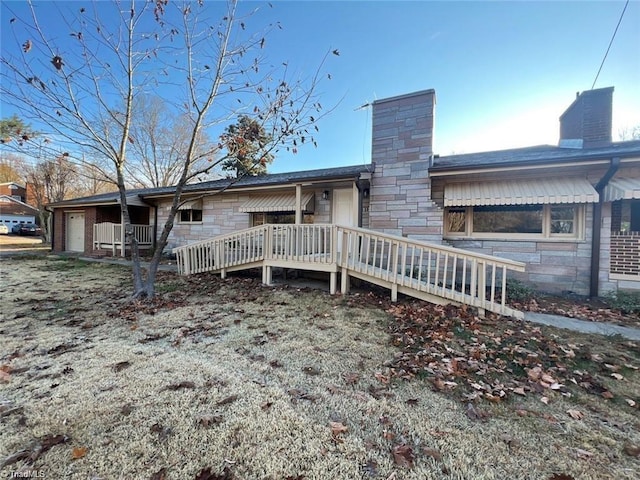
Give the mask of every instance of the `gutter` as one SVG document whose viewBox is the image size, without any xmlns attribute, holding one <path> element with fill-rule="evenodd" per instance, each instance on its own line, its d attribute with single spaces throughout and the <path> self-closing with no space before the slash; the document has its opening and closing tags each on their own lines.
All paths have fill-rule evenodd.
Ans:
<svg viewBox="0 0 640 480">
<path fill-rule="evenodd" d="M 594 187 L 599 196 L 598 202 L 594 205 L 591 253 L 591 267 L 590 290 L 590 297 L 597 297 L 599 289 L 599 276 L 600 260 L 601 238 L 602 208 L 604 202 L 602 194 L 604 189 L 618 170 L 620 165 L 620 157 L 615 157 L 610 160 L 609 169 Z"/>
</svg>

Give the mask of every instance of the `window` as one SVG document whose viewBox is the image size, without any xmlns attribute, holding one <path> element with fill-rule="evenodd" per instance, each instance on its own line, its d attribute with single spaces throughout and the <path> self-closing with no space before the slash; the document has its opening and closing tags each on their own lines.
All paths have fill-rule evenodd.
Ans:
<svg viewBox="0 0 640 480">
<path fill-rule="evenodd" d="M 295 213 L 289 212 L 276 212 L 272 213 L 252 213 L 252 225 L 257 226 L 265 224 L 295 224 Z M 311 213 L 303 213 L 303 224 L 314 224 L 314 215 Z"/>
<path fill-rule="evenodd" d="M 203 218 L 202 214 L 202 210 L 198 209 L 188 209 L 179 211 L 180 215 L 180 223 L 201 223 Z"/>
<path fill-rule="evenodd" d="M 582 230 L 584 211 L 583 205 L 556 205 L 483 206 L 459 208 L 447 208 L 445 215 L 445 236 L 452 237 L 494 238 L 500 239 L 521 238 L 525 239 L 548 238 L 581 238 L 583 234 Z"/>
</svg>

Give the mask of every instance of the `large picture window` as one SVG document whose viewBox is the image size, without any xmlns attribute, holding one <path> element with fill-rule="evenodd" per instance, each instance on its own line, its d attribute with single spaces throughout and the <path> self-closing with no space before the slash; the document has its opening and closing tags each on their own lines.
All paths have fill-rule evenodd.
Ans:
<svg viewBox="0 0 640 480">
<path fill-rule="evenodd" d="M 267 213 L 252 213 L 252 225 L 257 226 L 265 224 L 295 224 L 295 212 L 269 212 Z M 303 213 L 303 224 L 314 224 L 314 213 Z"/>
<path fill-rule="evenodd" d="M 494 238 L 500 239 L 519 238 L 527 239 L 544 238 L 581 238 L 583 234 L 582 230 L 584 211 L 583 205 L 563 204 L 561 205 L 535 205 L 481 206 L 458 208 L 447 208 L 445 218 L 445 235 L 449 237 Z"/>
</svg>

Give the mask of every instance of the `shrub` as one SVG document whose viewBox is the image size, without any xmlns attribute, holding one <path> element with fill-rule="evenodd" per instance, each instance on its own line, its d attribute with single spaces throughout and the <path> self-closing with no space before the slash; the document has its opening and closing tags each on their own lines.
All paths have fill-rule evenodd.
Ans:
<svg viewBox="0 0 640 480">
<path fill-rule="evenodd" d="M 640 292 L 636 291 L 612 291 L 604 294 L 604 300 L 611 308 L 619 310 L 624 313 L 640 313 Z"/>
<path fill-rule="evenodd" d="M 533 297 L 534 291 L 531 287 L 518 280 L 507 278 L 506 285 L 507 301 L 512 302 L 524 303 L 528 301 Z"/>
</svg>

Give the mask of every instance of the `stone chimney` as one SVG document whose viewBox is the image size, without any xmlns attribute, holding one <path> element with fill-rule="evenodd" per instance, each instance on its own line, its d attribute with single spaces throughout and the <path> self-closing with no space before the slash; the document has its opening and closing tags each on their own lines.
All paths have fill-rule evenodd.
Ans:
<svg viewBox="0 0 640 480">
<path fill-rule="evenodd" d="M 431 89 L 375 101 L 372 106 L 372 160 L 375 164 L 375 171 L 371 180 L 369 214 L 370 228 L 387 233 L 440 243 L 442 239 L 442 212 L 431 200 L 431 186 L 428 171 L 432 154 L 435 100 L 435 91 Z"/>
<path fill-rule="evenodd" d="M 594 90 L 588 90 L 578 94 L 574 101 L 560 117 L 560 135 L 559 146 L 570 148 L 585 148 L 603 146 L 612 142 L 612 98 L 614 87 L 608 87 Z"/>
</svg>

